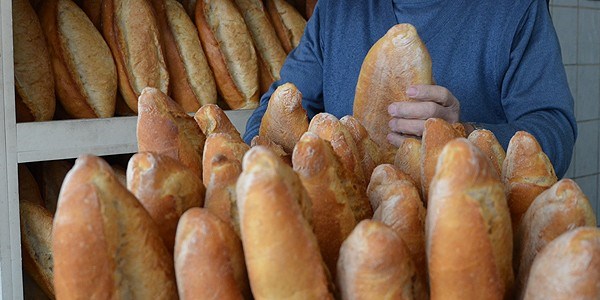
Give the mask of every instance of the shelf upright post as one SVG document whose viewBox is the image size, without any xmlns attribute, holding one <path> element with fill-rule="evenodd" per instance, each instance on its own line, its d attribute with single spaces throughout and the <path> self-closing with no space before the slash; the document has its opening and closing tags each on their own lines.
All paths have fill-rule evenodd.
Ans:
<svg viewBox="0 0 600 300">
<path fill-rule="evenodd" d="M 0 69 L 2 76 L 0 83 L 0 115 L 3 119 L 0 123 L 0 299 L 23 299 L 21 261 L 20 226 L 18 192 L 16 122 L 14 86 L 13 44 L 12 23 L 12 0 L 0 0 Z"/>
</svg>

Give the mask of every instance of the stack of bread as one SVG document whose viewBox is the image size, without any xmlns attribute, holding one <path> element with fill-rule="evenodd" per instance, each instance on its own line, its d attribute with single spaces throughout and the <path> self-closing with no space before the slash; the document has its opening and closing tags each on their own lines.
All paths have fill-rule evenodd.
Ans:
<svg viewBox="0 0 600 300">
<path fill-rule="evenodd" d="M 517 131 L 505 152 L 491 132 L 479 129 L 465 137 L 464 127 L 437 119 L 427 119 L 422 140 L 408 139 L 397 150 L 376 140 L 358 115 L 339 119 L 323 112 L 309 121 L 302 106 L 302 95 L 293 84 L 284 84 L 275 91 L 252 147 L 247 146 L 222 110 L 214 104 L 203 105 L 192 118 L 183 107 L 157 88 L 144 88 L 138 100 L 138 151 L 129 161 L 126 183 L 120 183 L 111 167 L 99 157 L 81 156 L 65 177 L 54 217 L 40 209 L 22 208 L 24 251 L 33 258 L 28 271 L 48 295 L 61 299 L 125 297 L 129 298 L 240 299 L 550 299 L 598 299 L 600 295 L 600 233 L 589 201 L 572 179 L 557 180 L 553 167 L 532 134 Z M 412 26 L 404 24 L 392 28 L 380 43 L 400 36 L 421 43 Z M 386 46 L 371 50 L 364 65 L 379 51 L 398 51 Z M 31 225 L 34 212 L 47 225 Z M 410 82 L 415 73 L 408 72 L 401 79 Z M 407 52 L 416 51 L 427 51 L 422 46 Z M 400 47 L 413 43 L 396 43 Z"/>
</svg>

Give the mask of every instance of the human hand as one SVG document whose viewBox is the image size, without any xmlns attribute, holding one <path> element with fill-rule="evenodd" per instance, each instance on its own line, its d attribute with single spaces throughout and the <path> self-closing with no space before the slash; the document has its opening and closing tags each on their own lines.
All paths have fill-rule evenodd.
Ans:
<svg viewBox="0 0 600 300">
<path fill-rule="evenodd" d="M 460 103 L 452 93 L 447 88 L 436 85 L 415 85 L 409 87 L 406 93 L 415 102 L 394 102 L 388 106 L 388 113 L 393 117 L 389 122 L 389 127 L 391 130 L 387 137 L 388 141 L 392 144 L 398 147 L 402 144 L 403 140 L 409 137 L 420 137 L 423 133 L 425 121 L 430 118 L 438 118 L 443 119 L 451 124 L 459 121 L 460 113 Z"/>
</svg>

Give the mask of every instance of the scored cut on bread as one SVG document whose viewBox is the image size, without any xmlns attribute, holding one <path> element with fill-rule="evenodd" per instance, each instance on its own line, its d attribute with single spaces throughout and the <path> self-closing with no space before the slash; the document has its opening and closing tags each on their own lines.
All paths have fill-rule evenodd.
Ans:
<svg viewBox="0 0 600 300">
<path fill-rule="evenodd" d="M 304 31 L 307 22 L 297 10 L 289 3 L 284 0 L 266 0 L 266 7 L 275 30 L 284 49 L 288 53 L 298 46 L 304 33 Z"/>
<path fill-rule="evenodd" d="M 242 171 L 241 162 L 236 159 L 231 159 L 223 155 L 217 154 L 210 163 L 212 171 L 207 183 L 206 188 L 205 208 L 223 221 L 231 225 L 231 226 L 239 237 L 240 233 L 239 215 L 237 205 L 236 183 Z"/>
<path fill-rule="evenodd" d="M 225 113 L 220 107 L 215 104 L 205 104 L 194 114 L 194 118 L 203 133 L 207 136 L 213 133 L 226 133 L 232 136 L 241 138 L 240 134 Z"/>
<path fill-rule="evenodd" d="M 504 161 L 506 157 L 506 153 L 503 147 L 498 141 L 495 136 L 491 131 L 484 129 L 477 129 L 470 133 L 467 139 L 470 141 L 480 149 L 488 158 L 497 172 L 499 176 L 502 176 L 502 166 Z"/>
</svg>

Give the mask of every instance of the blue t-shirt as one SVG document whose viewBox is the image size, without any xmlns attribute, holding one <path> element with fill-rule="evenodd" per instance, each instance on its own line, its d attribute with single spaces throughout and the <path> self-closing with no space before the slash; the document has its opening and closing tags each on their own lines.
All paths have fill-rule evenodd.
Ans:
<svg viewBox="0 0 600 300">
<path fill-rule="evenodd" d="M 536 137 L 553 164 L 559 178 L 565 173 L 570 162 L 577 131 L 573 110 L 573 100 L 568 86 L 557 37 L 544 0 L 483 0 L 475 1 L 457 0 L 453 1 L 431 0 L 356 0 L 338 1 L 320 0 L 308 24 L 299 46 L 290 53 L 281 71 L 281 80 L 273 84 L 248 122 L 244 139 L 248 143 L 257 133 L 269 99 L 276 87 L 286 82 L 293 82 L 303 94 L 303 105 L 311 119 L 318 112 L 328 112 L 340 118 L 352 114 L 355 89 L 362 62 L 372 45 L 394 25 L 400 23 L 412 23 L 430 52 L 435 83 L 449 89 L 461 103 L 461 121 L 477 123 L 493 132 L 505 149 L 516 131 L 525 130 Z"/>
</svg>

